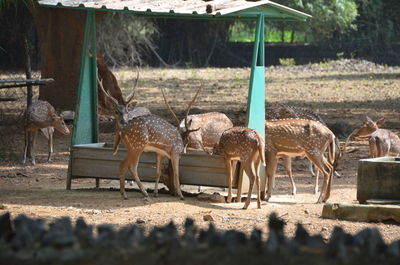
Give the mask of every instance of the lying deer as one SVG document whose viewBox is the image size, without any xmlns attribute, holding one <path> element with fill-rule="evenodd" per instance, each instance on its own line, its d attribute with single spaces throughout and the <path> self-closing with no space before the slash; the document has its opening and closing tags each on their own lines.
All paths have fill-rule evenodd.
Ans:
<svg viewBox="0 0 400 265">
<path fill-rule="evenodd" d="M 249 178 L 249 190 L 245 204 L 243 209 L 247 209 L 250 203 L 254 182 L 256 183 L 257 199 L 257 208 L 261 208 L 260 191 L 260 182 L 259 173 L 260 161 L 265 165 L 265 148 L 264 150 L 265 145 L 264 138 L 258 134 L 256 130 L 240 127 L 233 127 L 223 132 L 218 145 L 214 148 L 213 153 L 224 156 L 227 173 L 228 194 L 227 203 L 231 202 L 232 198 L 232 177 L 236 168 L 237 161 L 240 161 L 243 166 L 244 170 Z M 254 168 L 254 172 L 252 167 L 252 165 Z"/>
<path fill-rule="evenodd" d="M 53 151 L 53 138 L 54 128 L 62 134 L 67 136 L 70 132 L 63 119 L 63 115 L 57 115 L 55 110 L 53 106 L 46 101 L 36 100 L 26 109 L 24 117 L 25 144 L 24 151 L 23 164 L 25 164 L 27 156 L 31 159 L 31 163 L 35 165 L 34 147 L 38 130 L 41 130 L 48 140 L 48 157 L 47 161 L 51 163 L 51 158 Z"/>
<path fill-rule="evenodd" d="M 336 165 L 337 157 L 335 157 L 335 135 L 325 126 L 319 122 L 310 120 L 292 119 L 285 119 L 287 120 L 265 121 L 266 135 L 266 152 L 265 159 L 267 165 L 266 170 L 266 181 L 262 187 L 261 196 L 263 200 L 265 197 L 265 185 L 268 181 L 267 202 L 271 196 L 275 172 L 277 167 L 278 158 L 284 156 L 294 157 L 299 156 L 305 156 L 316 166 L 318 170 L 322 172 L 324 176 L 324 180 L 320 196 L 317 202 L 324 202 L 329 198 L 333 171 Z M 328 151 L 328 159 L 323 155 Z"/>
<path fill-rule="evenodd" d="M 366 115 L 366 120 L 360 128 L 353 131 L 348 137 L 346 141 L 345 148 L 347 144 L 351 137 L 369 137 L 370 156 L 373 158 L 385 156 L 399 156 L 400 152 L 400 138 L 394 133 L 389 130 L 385 129 L 378 128 L 383 125 L 385 118 L 381 118 L 375 122 Z"/>
<path fill-rule="evenodd" d="M 120 190 L 124 198 L 127 199 L 125 188 L 125 174 L 127 169 L 130 169 L 133 178 L 136 182 L 144 196 L 149 197 L 140 180 L 137 171 L 140 156 L 143 152 L 152 151 L 156 152 L 156 179 L 154 193 L 156 197 L 158 193 L 158 184 L 161 174 L 161 164 L 163 157 L 168 157 L 171 161 L 173 169 L 173 178 L 175 187 L 177 187 L 176 192 L 179 197 L 183 199 L 182 193 L 180 189 L 179 176 L 179 165 L 180 155 L 183 151 L 184 147 L 184 143 L 182 137 L 177 128 L 160 117 L 153 114 L 144 115 L 133 118 L 127 124 L 123 114 L 126 114 L 115 99 L 105 91 L 103 91 L 113 102 L 114 115 L 117 125 L 118 130 L 116 133 L 114 141 L 114 155 L 118 150 L 118 146 L 122 140 L 127 150 L 127 154 L 125 158 L 120 164 L 119 168 Z M 191 106 L 196 99 L 200 90 L 199 88 L 188 107 L 187 113 Z M 184 135 L 190 134 L 193 131 L 187 130 Z"/>
</svg>

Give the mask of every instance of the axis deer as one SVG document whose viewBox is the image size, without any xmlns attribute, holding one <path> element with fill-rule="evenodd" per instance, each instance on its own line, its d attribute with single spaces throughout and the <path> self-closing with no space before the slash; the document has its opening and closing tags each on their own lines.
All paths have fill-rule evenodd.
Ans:
<svg viewBox="0 0 400 265">
<path fill-rule="evenodd" d="M 261 208 L 260 189 L 259 167 L 261 161 L 265 166 L 265 145 L 264 138 L 255 130 L 242 127 L 233 127 L 223 132 L 218 145 L 214 148 L 213 153 L 224 156 L 227 174 L 228 194 L 227 202 L 230 203 L 232 199 L 232 176 L 233 176 L 237 161 L 241 162 L 245 171 L 248 176 L 250 181 L 248 194 L 243 209 L 247 209 L 250 203 L 254 182 L 256 183 L 257 199 L 257 208 Z M 252 166 L 254 166 L 254 172 L 252 167 Z"/>
<path fill-rule="evenodd" d="M 327 125 L 319 115 L 319 114 L 312 110 L 299 107 L 292 106 L 288 106 L 281 104 L 274 104 L 267 107 L 266 110 L 266 117 L 268 121 L 274 120 L 291 119 L 299 119 L 312 120 L 317 121 L 328 127 Z M 292 194 L 295 195 L 297 191 L 293 178 L 292 169 L 292 164 L 291 157 L 284 155 L 280 156 L 284 161 L 284 167 L 290 179 L 292 190 Z M 314 193 L 318 193 L 318 178 L 319 174 L 316 175 L 313 169 L 312 163 L 309 159 L 309 171 L 313 177 L 317 176 L 316 177 L 314 189 Z M 339 140 L 335 137 L 336 151 L 336 156 L 339 157 L 341 156 L 340 150 L 340 145 Z M 337 176 L 341 176 L 335 171 L 334 174 Z"/>
<path fill-rule="evenodd" d="M 143 152 L 152 151 L 156 152 L 156 175 L 154 195 L 158 196 L 158 184 L 161 174 L 161 162 L 164 157 L 168 157 L 171 161 L 173 169 L 173 179 L 176 190 L 176 194 L 182 199 L 184 198 L 180 189 L 179 176 L 179 163 L 180 155 L 184 149 L 184 144 L 182 137 L 177 128 L 165 120 L 158 116 L 153 114 L 149 114 L 136 117 L 126 122 L 125 117 L 126 113 L 124 108 L 119 108 L 122 106 L 105 91 L 102 91 L 113 101 L 114 117 L 118 128 L 114 140 L 114 155 L 118 152 L 118 148 L 121 141 L 123 142 L 127 150 L 127 154 L 125 158 L 120 164 L 119 168 L 120 190 L 123 197 L 127 199 L 125 188 L 125 172 L 129 168 L 134 179 L 145 197 L 149 197 L 140 180 L 137 171 L 138 164 L 140 156 Z M 187 114 L 200 91 L 200 87 L 187 108 Z M 190 134 L 193 131 L 187 130 L 184 135 Z"/>
<path fill-rule="evenodd" d="M 389 130 L 385 129 L 379 129 L 380 126 L 384 125 L 385 118 L 381 118 L 375 122 L 370 118 L 366 115 L 366 120 L 360 128 L 355 130 L 350 134 L 346 140 L 345 146 L 346 148 L 347 144 L 351 137 L 369 137 L 369 142 L 370 154 L 372 158 L 380 157 L 385 156 L 399 156 L 400 152 L 400 138 L 396 134 Z"/>
<path fill-rule="evenodd" d="M 63 119 L 63 115 L 57 115 L 55 109 L 49 102 L 41 100 L 34 100 L 30 106 L 26 109 L 24 117 L 24 123 L 25 141 L 23 163 L 25 165 L 27 156 L 31 159 L 31 163 L 35 165 L 34 147 L 38 130 L 41 130 L 45 136 L 48 140 L 48 157 L 47 161 L 51 163 L 51 158 L 53 151 L 53 138 L 54 128 L 62 134 L 67 136 L 70 132 Z"/>
<path fill-rule="evenodd" d="M 215 112 L 211 112 L 207 113 L 188 115 L 187 120 L 188 127 L 191 131 L 196 128 L 201 128 L 188 136 L 186 148 L 201 149 L 208 148 L 212 150 L 216 144 L 218 144 L 220 138 L 223 132 L 228 129 L 233 127 L 233 123 L 224 113 Z M 184 118 L 179 125 L 179 130 L 183 133 L 187 130 Z"/>
<path fill-rule="evenodd" d="M 262 187 L 261 198 L 265 199 L 265 185 L 268 181 L 267 202 L 271 196 L 274 177 L 277 166 L 278 158 L 284 155 L 289 157 L 304 156 L 308 158 L 324 175 L 324 179 L 322 189 L 317 203 L 324 202 L 329 198 L 332 179 L 332 174 L 336 165 L 337 158 L 335 156 L 335 135 L 325 126 L 319 122 L 311 120 L 293 119 L 285 119 L 287 120 L 265 121 L 266 135 L 266 155 L 265 160 L 267 165 L 266 170 L 266 181 Z M 328 159 L 323 155 L 328 151 Z"/>
</svg>

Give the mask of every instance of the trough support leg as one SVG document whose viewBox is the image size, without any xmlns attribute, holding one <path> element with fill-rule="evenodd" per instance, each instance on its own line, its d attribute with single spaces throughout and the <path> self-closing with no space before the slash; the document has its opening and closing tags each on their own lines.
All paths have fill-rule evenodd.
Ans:
<svg viewBox="0 0 400 265">
<path fill-rule="evenodd" d="M 263 15 L 258 15 L 257 21 L 256 34 L 254 45 L 250 80 L 248 93 L 247 112 L 247 127 L 257 130 L 260 135 L 265 136 L 265 63 L 265 52 L 264 29 L 264 21 L 265 19 Z M 240 195 L 248 189 L 249 181 L 248 177 L 242 177 L 246 175 L 241 165 L 238 183 L 238 189 L 237 194 Z M 265 179 L 265 167 L 261 164 L 259 175 L 262 183 Z"/>
<path fill-rule="evenodd" d="M 96 184 L 96 188 L 99 188 L 100 186 L 100 178 L 95 177 L 97 178 L 95 178 Z"/>
</svg>

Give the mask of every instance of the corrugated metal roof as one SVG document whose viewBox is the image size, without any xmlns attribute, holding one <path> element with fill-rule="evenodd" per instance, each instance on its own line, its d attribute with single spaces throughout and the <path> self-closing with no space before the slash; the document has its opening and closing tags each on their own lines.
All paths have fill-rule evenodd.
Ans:
<svg viewBox="0 0 400 265">
<path fill-rule="evenodd" d="M 278 19 L 306 20 L 310 15 L 267 0 L 259 1 L 233 0 L 141 0 L 84 0 L 80 1 L 72 0 L 44 0 L 39 2 L 40 5 L 45 6 L 64 8 L 93 9 L 104 11 L 117 11 L 132 12 L 139 16 L 168 17 L 168 16 L 177 17 L 194 17 L 211 18 L 215 17 L 228 18 L 250 18 L 262 14 L 267 18 Z"/>
</svg>

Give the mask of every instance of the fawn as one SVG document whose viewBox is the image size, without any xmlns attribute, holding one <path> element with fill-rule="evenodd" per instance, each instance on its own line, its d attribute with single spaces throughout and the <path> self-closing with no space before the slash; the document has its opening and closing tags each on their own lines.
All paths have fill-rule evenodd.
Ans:
<svg viewBox="0 0 400 265">
<path fill-rule="evenodd" d="M 53 106 L 46 101 L 40 100 L 36 100 L 26 109 L 24 117 L 25 144 L 24 151 L 23 164 L 25 164 L 27 156 L 31 159 L 31 162 L 34 166 L 36 163 L 34 153 L 34 148 L 37 134 L 38 130 L 42 131 L 48 140 L 48 149 L 49 149 L 47 162 L 50 162 L 53 151 L 53 138 L 54 128 L 62 134 L 67 136 L 70 132 L 63 119 L 63 115 L 57 115 L 55 110 Z"/>
</svg>

